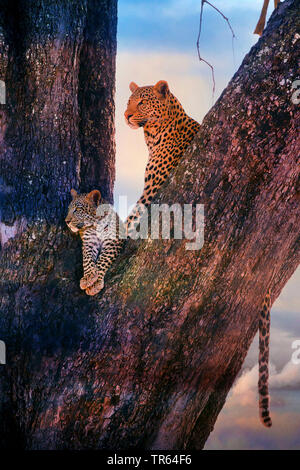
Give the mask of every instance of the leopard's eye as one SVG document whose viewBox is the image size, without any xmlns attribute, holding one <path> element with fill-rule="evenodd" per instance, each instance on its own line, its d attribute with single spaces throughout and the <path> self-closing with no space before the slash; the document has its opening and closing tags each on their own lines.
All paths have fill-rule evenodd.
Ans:
<svg viewBox="0 0 300 470">
<path fill-rule="evenodd" d="M 145 104 L 143 100 L 141 100 L 138 104 L 138 106 Z"/>
<path fill-rule="evenodd" d="M 78 208 L 74 208 L 73 212 L 74 214 L 77 210 L 78 212 Z"/>
</svg>

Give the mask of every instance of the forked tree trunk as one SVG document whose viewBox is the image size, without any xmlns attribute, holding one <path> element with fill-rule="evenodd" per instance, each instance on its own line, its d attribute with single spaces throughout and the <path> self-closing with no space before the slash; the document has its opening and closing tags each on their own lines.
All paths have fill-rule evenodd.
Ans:
<svg viewBox="0 0 300 470">
<path fill-rule="evenodd" d="M 186 240 L 130 242 L 108 277 L 105 290 L 93 299 L 80 292 L 81 261 L 80 248 L 62 223 L 62 210 L 56 214 L 57 199 L 67 200 L 69 186 L 76 181 L 76 151 L 67 155 L 66 185 L 59 186 L 63 157 L 54 162 L 52 191 L 47 198 L 36 197 L 37 213 L 42 215 L 50 200 L 49 214 L 33 219 L 27 230 L 7 243 L 3 249 L 1 262 L 2 292 L 0 338 L 7 344 L 7 366 L 1 366 L 1 447 L 23 447 L 29 449 L 117 449 L 132 448 L 189 449 L 202 448 L 222 407 L 257 330 L 259 310 L 273 273 L 272 303 L 300 262 L 299 223 L 300 219 L 299 140 L 297 129 L 300 105 L 292 102 L 292 82 L 297 78 L 299 49 L 296 33 L 299 27 L 299 1 L 286 0 L 274 13 L 263 36 L 250 52 L 217 103 L 205 118 L 201 130 L 156 202 L 205 204 L 205 244 L 200 251 L 186 251 Z M 29 139 L 31 155 L 28 162 L 40 176 L 48 156 L 40 150 L 41 146 Z M 24 137 L 32 128 L 32 116 L 28 122 Z M 93 157 L 86 139 L 87 159 Z M 12 186 L 10 198 L 19 195 Z M 24 185 L 22 192 L 26 198 L 28 189 Z M 7 162 L 15 161 L 7 155 Z M 57 189 L 53 187 L 57 175 Z"/>
</svg>

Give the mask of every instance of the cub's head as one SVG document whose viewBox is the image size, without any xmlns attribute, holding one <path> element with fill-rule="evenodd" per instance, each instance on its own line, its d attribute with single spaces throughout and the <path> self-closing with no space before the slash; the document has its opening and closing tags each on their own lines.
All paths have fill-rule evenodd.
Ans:
<svg viewBox="0 0 300 470">
<path fill-rule="evenodd" d="M 84 230 L 90 227 L 95 223 L 96 219 L 96 211 L 101 201 L 101 194 L 99 190 L 94 190 L 87 194 L 79 194 L 73 189 L 71 190 L 72 200 L 68 209 L 68 213 L 65 221 L 72 232 L 77 232 L 80 230 Z"/>
<path fill-rule="evenodd" d="M 133 82 L 130 83 L 129 87 L 132 94 L 129 99 L 127 108 L 124 114 L 126 123 L 133 129 L 145 126 L 148 123 L 154 123 L 168 116 L 169 102 L 169 96 L 170 94 L 168 84 L 166 81 L 161 80 L 153 86 L 147 86 L 139 87 Z"/>
</svg>

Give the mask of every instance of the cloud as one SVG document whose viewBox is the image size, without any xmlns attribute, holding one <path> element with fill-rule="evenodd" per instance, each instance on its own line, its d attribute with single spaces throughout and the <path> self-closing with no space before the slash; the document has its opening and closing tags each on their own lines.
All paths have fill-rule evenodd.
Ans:
<svg viewBox="0 0 300 470">
<path fill-rule="evenodd" d="M 260 423 L 258 416 L 258 393 L 257 389 L 258 375 L 258 335 L 255 337 L 244 363 L 244 370 L 235 383 L 219 416 L 214 429 L 206 444 L 206 449 L 300 449 L 300 365 L 296 365 L 291 362 L 291 355 L 296 350 L 292 348 L 292 344 L 295 339 L 299 339 L 298 331 L 296 327 L 299 323 L 299 312 L 285 312 L 278 309 L 272 310 L 271 315 L 270 376 L 271 414 L 273 422 L 273 427 L 266 430 Z M 288 299 L 297 296 L 298 271 L 291 279 L 280 295 L 287 296 L 284 300 L 285 308 L 289 308 Z"/>
<path fill-rule="evenodd" d="M 278 298 L 272 307 L 272 311 L 288 312 L 300 314 L 300 297 L 299 293 L 300 277 L 300 266 L 295 272 L 288 282 Z"/>
<path fill-rule="evenodd" d="M 273 304 L 271 312 L 271 324 L 270 357 L 277 370 L 281 370 L 290 359 L 293 352 L 292 345 L 294 341 L 300 339 L 300 324 L 299 320 L 300 308 L 299 286 L 300 282 L 300 266 L 289 280 L 278 298 Z M 243 366 L 249 369 L 257 362 L 258 352 L 258 334 L 257 334 L 249 350 Z"/>
<path fill-rule="evenodd" d="M 270 377 L 270 388 L 277 389 L 281 390 L 286 388 L 291 389 L 295 389 L 300 390 L 300 364 L 293 364 L 290 360 L 284 367 L 280 373 L 275 374 Z"/>
<path fill-rule="evenodd" d="M 300 414 L 294 411 L 272 412 L 273 426 L 268 429 L 263 427 L 260 422 L 257 414 L 253 413 L 253 409 L 241 408 L 237 407 L 237 414 L 229 413 L 220 415 L 214 430 L 207 441 L 205 447 L 206 450 L 221 449 L 230 449 L 241 450 L 254 449 L 261 450 L 300 449 Z"/>
<path fill-rule="evenodd" d="M 229 410 L 230 407 L 235 407 L 238 402 L 238 406 L 254 406 L 257 402 L 257 393 L 258 371 L 258 363 L 250 369 L 246 369 L 242 374 L 237 380 L 230 393 L 227 406 Z M 270 367 L 270 376 L 276 372 L 276 370 L 272 364 Z"/>
<path fill-rule="evenodd" d="M 240 406 L 245 406 L 252 405 L 256 400 L 258 376 L 258 363 L 250 369 L 245 370 L 237 380 L 231 392 L 230 400 L 232 401 L 231 405 L 235 406 L 235 401 L 238 401 Z M 276 367 L 271 362 L 270 367 L 270 375 L 269 379 L 270 393 L 272 389 L 282 390 L 287 389 L 300 389 L 300 365 L 293 364 L 290 360 L 284 366 L 280 372 L 277 372 Z"/>
<path fill-rule="evenodd" d="M 206 444 L 205 449 L 295 449 L 300 447 L 300 417 L 299 400 L 300 378 L 300 366 L 288 362 L 281 371 L 277 372 L 275 367 L 271 364 L 270 373 L 271 413 L 274 427 L 267 429 L 261 425 L 258 415 L 258 396 L 257 392 L 258 370 L 257 365 L 246 371 L 239 377 L 229 395 L 225 405 L 217 420 L 215 427 Z"/>
</svg>

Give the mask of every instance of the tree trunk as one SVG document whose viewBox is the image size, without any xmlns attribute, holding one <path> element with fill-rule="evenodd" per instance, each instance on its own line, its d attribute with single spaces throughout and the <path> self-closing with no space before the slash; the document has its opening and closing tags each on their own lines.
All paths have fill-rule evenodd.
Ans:
<svg viewBox="0 0 300 470">
<path fill-rule="evenodd" d="M 53 0 L 10 0 L 0 2 L 0 79 L 6 83 L 6 104 L 1 104 L 0 167 L 1 220 L 0 229 L 0 241 L 3 248 L 1 255 L 1 316 L 0 338 L 6 341 L 8 352 L 8 364 L 6 371 L 14 382 L 15 392 L 11 389 L 1 399 L 1 446 L 12 446 L 13 433 L 17 432 L 20 439 L 15 445 L 27 442 L 28 437 L 22 435 L 24 429 L 13 402 L 17 398 L 17 408 L 21 407 L 26 390 L 17 391 L 20 378 L 15 367 L 24 367 L 13 359 L 21 347 L 19 333 L 27 343 L 23 327 L 17 327 L 19 314 L 30 322 L 31 315 L 44 315 L 45 323 L 39 334 L 52 334 L 57 335 L 45 318 L 53 309 L 65 309 L 62 297 L 55 301 L 50 292 L 60 277 L 68 283 L 69 269 L 80 266 L 80 244 L 66 236 L 64 222 L 72 186 L 84 192 L 98 187 L 106 199 L 112 202 L 115 170 L 114 112 L 117 0 L 62 0 L 58 2 Z M 72 249 L 75 261 L 62 255 Z M 12 324 L 4 313 L 12 307 Z M 25 411 L 24 419 L 31 421 L 33 416 Z M 53 307 L 46 307 L 48 294 Z M 1 388 L 9 384 L 2 378 Z M 59 258 L 61 262 L 60 274 L 57 263 Z M 36 359 L 41 355 L 36 349 Z"/>
<path fill-rule="evenodd" d="M 48 0 L 37 2 L 33 0 L 10 0 L 1 4 L 0 27 L 2 42 L 1 66 L 0 77 L 6 83 L 7 105 L 2 107 L 5 114 L 5 125 L 2 129 L 0 156 L 1 183 L 4 200 L 1 205 L 1 221 L 10 225 L 34 219 L 39 216 L 55 223 L 65 214 L 69 198 L 69 189 L 74 186 L 86 191 L 100 185 L 104 197 L 112 201 L 114 174 L 114 91 L 116 40 L 116 1 L 90 1 L 63 0 L 59 2 Z"/>
<path fill-rule="evenodd" d="M 287 0 L 275 11 L 261 39 L 252 49 L 216 104 L 206 117 L 198 135 L 155 202 L 205 204 L 205 243 L 200 251 L 186 251 L 186 240 L 131 241 L 110 273 L 105 290 L 92 299 L 80 291 L 81 257 L 78 242 L 61 224 L 62 211 L 56 211 L 57 200 L 67 201 L 69 185 L 60 183 L 62 158 L 53 163 L 53 181 L 59 179 L 51 194 L 51 207 L 46 211 L 48 200 L 37 197 L 38 213 L 46 214 L 41 222 L 33 212 L 34 223 L 6 244 L 2 252 L 1 266 L 2 292 L 0 338 L 7 344 L 7 366 L 1 366 L 1 418 L 0 431 L 2 446 L 32 449 L 122 449 L 129 448 L 176 449 L 197 449 L 203 447 L 257 331 L 259 310 L 267 289 L 271 284 L 272 304 L 300 262 L 300 180 L 298 124 L 300 106 L 292 102 L 292 83 L 297 77 L 299 1 Z M 29 142 L 32 154 L 26 165 L 35 163 L 35 171 L 46 171 L 47 153 L 39 153 L 31 130 Z M 66 157 L 68 168 L 65 178 L 74 185 L 76 174 L 75 151 Z M 92 158 L 89 140 L 84 138 L 87 159 Z M 5 161 L 14 162 L 7 154 Z"/>
</svg>

